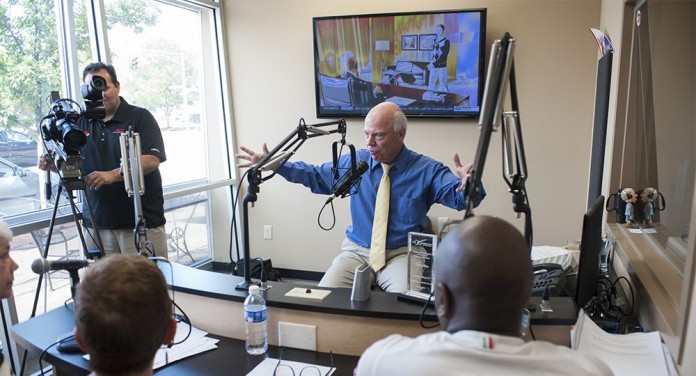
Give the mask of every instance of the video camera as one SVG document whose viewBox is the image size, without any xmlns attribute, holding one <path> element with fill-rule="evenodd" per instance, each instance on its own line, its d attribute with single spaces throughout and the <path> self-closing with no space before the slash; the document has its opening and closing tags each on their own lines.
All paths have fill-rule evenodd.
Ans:
<svg viewBox="0 0 696 376">
<path fill-rule="evenodd" d="M 88 119 L 104 119 L 106 114 L 103 104 L 103 92 L 107 87 L 107 81 L 102 76 L 93 76 L 90 83 L 82 85 L 82 94 L 85 104 L 85 111 L 81 108 L 79 104 L 73 100 L 65 98 L 59 98 L 58 92 L 51 92 L 51 99 L 50 113 L 41 120 L 41 132 L 44 140 L 48 142 L 52 141 L 56 148 L 49 150 L 49 155 L 55 159 L 54 163 L 62 177 L 68 179 L 81 177 L 80 165 L 81 161 L 79 150 L 87 143 L 87 133 L 79 127 L 79 121 L 82 116 Z"/>
</svg>

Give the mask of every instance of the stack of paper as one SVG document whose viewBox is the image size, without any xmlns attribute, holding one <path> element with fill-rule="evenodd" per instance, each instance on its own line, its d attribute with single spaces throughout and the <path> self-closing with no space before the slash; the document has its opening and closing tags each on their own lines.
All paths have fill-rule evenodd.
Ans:
<svg viewBox="0 0 696 376">
<path fill-rule="evenodd" d="M 184 342 L 180 343 L 189 333 L 189 324 L 179 322 L 177 326 L 177 330 L 174 343 L 179 343 L 170 348 L 159 349 L 156 354 L 154 364 L 154 370 L 174 362 L 193 355 L 217 348 L 218 339 L 207 337 L 207 333 L 191 326 L 191 333 Z"/>
<path fill-rule="evenodd" d="M 178 344 L 174 345 L 170 348 L 162 348 L 157 351 L 154 362 L 153 369 L 157 369 L 172 363 L 178 360 L 200 353 L 217 348 L 218 339 L 206 337 L 207 333 L 182 322 L 177 323 L 177 331 L 173 342 Z M 85 354 L 84 358 L 89 360 L 89 354 Z M 186 338 L 185 342 L 180 343 L 184 338 Z M 189 336 L 189 326 L 191 331 Z"/>
<path fill-rule="evenodd" d="M 666 376 L 670 375 L 659 332 L 641 332 L 626 334 L 612 334 L 604 331 L 581 310 L 576 324 L 571 333 L 571 347 L 579 352 L 591 354 L 605 362 L 616 376 L 629 375 L 637 375 Z"/>
</svg>

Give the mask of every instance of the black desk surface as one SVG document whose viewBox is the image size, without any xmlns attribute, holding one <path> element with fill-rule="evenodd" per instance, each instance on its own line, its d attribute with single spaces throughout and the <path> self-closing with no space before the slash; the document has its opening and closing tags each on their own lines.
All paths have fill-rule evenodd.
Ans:
<svg viewBox="0 0 696 376">
<path fill-rule="evenodd" d="M 278 358 L 280 349 L 276 346 L 270 346 L 266 354 L 262 356 L 253 356 L 246 353 L 244 345 L 244 341 L 211 335 L 208 336 L 220 339 L 217 349 L 192 356 L 156 370 L 154 374 L 183 376 L 190 375 L 245 375 L 267 357 Z M 13 336 L 17 343 L 34 354 L 39 354 L 54 343 L 59 337 L 72 332 L 74 325 L 73 311 L 69 308 L 61 307 L 12 327 Z M 56 346 L 52 346 L 43 356 L 43 361 L 50 363 L 66 373 L 74 375 L 88 375 L 90 371 L 88 361 L 83 358 L 82 354 L 64 354 L 57 351 Z M 297 361 L 326 366 L 331 365 L 331 355 L 324 353 L 287 348 L 283 353 L 283 359 Z M 357 364 L 358 357 L 352 356 L 333 354 L 333 363 L 337 369 L 333 375 L 352 375 L 353 370 Z"/>
<path fill-rule="evenodd" d="M 399 300 L 397 294 L 372 290 L 370 299 L 360 302 L 350 300 L 351 290 L 343 288 L 321 288 L 332 292 L 322 300 L 316 300 L 286 297 L 285 294 L 298 285 L 279 282 L 268 282 L 270 289 L 264 292 L 268 306 L 298 310 L 355 316 L 419 321 L 423 305 Z M 243 302 L 247 295 L 247 291 L 234 289 L 243 279 L 242 277 L 192 268 L 174 263 L 170 265 L 160 262 L 160 268 L 174 290 L 196 295 L 231 301 Z M 531 296 L 530 301 L 531 325 L 571 325 L 575 323 L 578 311 L 570 297 L 552 297 L 551 302 L 554 312 L 542 312 L 538 309 L 541 298 Z M 424 318 L 428 321 L 436 321 L 434 309 L 427 308 Z"/>
</svg>

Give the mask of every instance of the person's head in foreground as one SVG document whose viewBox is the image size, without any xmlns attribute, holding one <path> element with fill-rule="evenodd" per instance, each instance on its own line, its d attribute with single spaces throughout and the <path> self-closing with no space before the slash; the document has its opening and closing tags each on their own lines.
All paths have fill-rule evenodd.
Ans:
<svg viewBox="0 0 696 376">
<path fill-rule="evenodd" d="M 531 294 L 532 269 L 527 244 L 520 232 L 510 224 L 498 218 L 483 216 L 475 216 L 467 219 L 448 234 L 439 245 L 435 259 L 435 301 L 437 315 L 443 329 L 451 333 L 461 330 L 474 330 L 511 336 L 519 336 L 522 314 Z"/>
<path fill-rule="evenodd" d="M 12 296 L 13 290 L 14 271 L 18 269 L 18 264 L 10 257 L 10 243 L 13 238 L 13 234 L 6 223 L 0 219 L 0 298 L 3 299 Z"/>
<path fill-rule="evenodd" d="M 75 337 L 81 349 L 90 355 L 90 365 L 95 375 L 151 375 L 154 357 L 161 345 L 172 343 L 176 330 L 176 322 L 172 316 L 172 305 L 163 275 L 154 262 L 142 256 L 133 254 L 117 254 L 105 257 L 89 267 L 76 290 L 75 301 Z"/>
<path fill-rule="evenodd" d="M 522 235 L 515 227 L 501 219 L 485 216 L 475 216 L 466 219 L 447 234 L 439 245 L 434 259 L 435 307 L 442 330 L 413 337 L 393 334 L 372 344 L 361 356 L 354 375 L 467 375 L 612 375 L 611 370 L 600 359 L 541 340 L 526 342 L 521 338 L 521 323 L 523 312 L 531 294 L 532 269 L 527 243 Z"/>
</svg>

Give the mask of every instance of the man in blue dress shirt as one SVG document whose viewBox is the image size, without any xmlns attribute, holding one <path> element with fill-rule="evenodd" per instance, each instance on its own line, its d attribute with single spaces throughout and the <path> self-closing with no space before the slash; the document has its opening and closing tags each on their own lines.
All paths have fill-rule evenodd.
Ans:
<svg viewBox="0 0 696 376">
<path fill-rule="evenodd" d="M 392 165 L 389 174 L 391 189 L 386 241 L 386 265 L 376 271 L 372 270 L 371 280 L 386 292 L 405 292 L 407 287 L 408 232 L 429 232 L 427 213 L 431 206 L 438 203 L 460 211 L 467 208 L 466 183 L 472 168 L 471 164 L 462 165 L 458 154 L 454 153 L 455 172 L 441 163 L 407 148 L 404 144 L 407 128 L 406 117 L 397 104 L 386 102 L 374 106 L 365 118 L 364 129 L 367 148 L 356 151 L 356 162 L 365 161 L 369 167 L 358 184 L 350 201 L 352 224 L 346 228 L 346 237 L 341 246 L 342 251 L 334 260 L 318 285 L 325 287 L 352 287 L 355 268 L 369 262 L 373 222 L 378 187 L 382 176 L 382 163 Z M 302 162 L 285 162 L 276 172 L 290 182 L 303 184 L 314 193 L 332 195 L 333 163 L 328 162 L 318 166 Z M 249 167 L 260 161 L 269 151 L 264 143 L 263 152 L 257 153 L 245 147 L 239 148 L 247 154 L 237 154 L 237 158 L 248 161 L 239 167 Z M 339 167 L 345 171 L 350 168 L 350 155 L 344 153 L 338 160 Z M 481 198 L 473 205 L 478 206 L 485 195 L 482 187 Z"/>
</svg>

